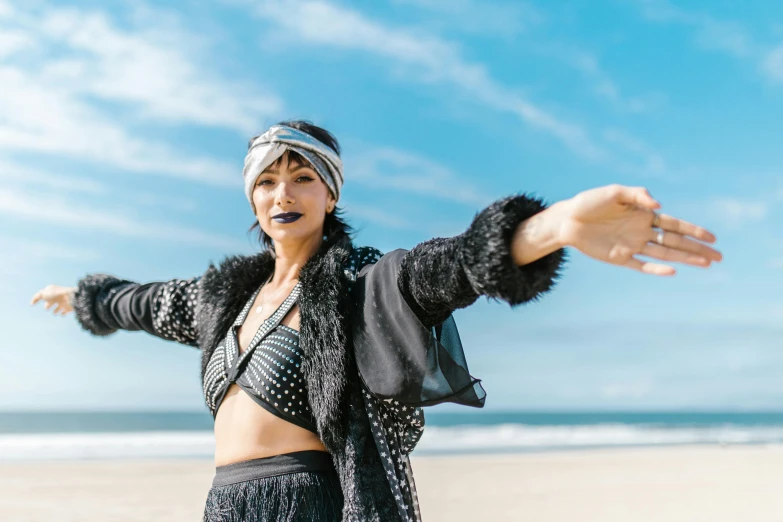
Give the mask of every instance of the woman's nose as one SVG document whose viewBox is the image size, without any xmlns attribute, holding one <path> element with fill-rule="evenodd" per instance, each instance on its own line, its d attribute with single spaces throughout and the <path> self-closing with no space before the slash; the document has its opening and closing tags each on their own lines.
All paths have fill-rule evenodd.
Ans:
<svg viewBox="0 0 783 522">
<path fill-rule="evenodd" d="M 278 186 L 276 199 L 278 204 L 285 203 L 290 204 L 294 202 L 294 198 L 291 192 L 290 188 L 290 184 L 285 182 L 281 182 Z"/>
</svg>

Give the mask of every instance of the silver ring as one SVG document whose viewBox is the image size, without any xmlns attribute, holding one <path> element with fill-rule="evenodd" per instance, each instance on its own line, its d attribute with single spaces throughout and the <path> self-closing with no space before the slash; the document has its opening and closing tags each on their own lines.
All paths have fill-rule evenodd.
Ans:
<svg viewBox="0 0 783 522">
<path fill-rule="evenodd" d="M 654 219 L 652 224 L 652 228 L 658 228 L 660 224 L 660 217 L 659 213 L 654 211 L 653 213 L 654 215 Z"/>
<path fill-rule="evenodd" d="M 660 245 L 664 245 L 664 239 L 665 231 L 661 230 L 659 231 L 658 232 L 656 238 L 656 243 L 658 243 Z"/>
</svg>

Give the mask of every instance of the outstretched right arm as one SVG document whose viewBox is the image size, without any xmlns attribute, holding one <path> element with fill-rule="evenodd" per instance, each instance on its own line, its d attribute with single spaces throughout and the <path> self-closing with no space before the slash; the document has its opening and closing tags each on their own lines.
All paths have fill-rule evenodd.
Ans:
<svg viewBox="0 0 783 522">
<path fill-rule="evenodd" d="M 70 289 L 69 301 L 82 328 L 96 336 L 107 336 L 119 330 L 137 331 L 142 330 L 161 338 L 194 346 L 198 345 L 197 332 L 196 307 L 199 295 L 199 278 L 140 284 L 101 274 L 93 274 L 81 279 L 76 289 Z M 46 288 L 34 296 L 33 303 L 42 298 L 49 304 L 50 300 L 45 297 Z"/>
</svg>

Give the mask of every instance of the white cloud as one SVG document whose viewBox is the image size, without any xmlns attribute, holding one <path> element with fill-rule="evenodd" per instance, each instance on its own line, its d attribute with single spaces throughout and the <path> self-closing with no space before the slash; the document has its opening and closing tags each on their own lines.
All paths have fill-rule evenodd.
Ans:
<svg viewBox="0 0 783 522">
<path fill-rule="evenodd" d="M 101 255 L 98 251 L 91 249 L 76 248 L 66 245 L 23 240 L 18 238 L 13 238 L 6 237 L 2 238 L 3 245 L 9 250 L 11 259 L 15 257 L 21 260 L 28 262 L 39 260 L 78 261 L 98 259 Z M 10 256 L 3 256 L 6 259 Z"/>
<path fill-rule="evenodd" d="M 167 145 L 132 135 L 116 120 L 77 98 L 73 93 L 42 83 L 26 72 L 13 68 L 0 66 L 0 83 L 3 87 L 3 94 L 0 98 L 0 149 L 15 151 L 41 152 L 97 162 L 108 167 L 117 167 L 134 172 L 164 174 L 203 183 L 231 186 L 237 182 L 235 172 L 237 168 L 225 162 L 198 156 L 183 154 Z"/>
<path fill-rule="evenodd" d="M 14 11 L 10 3 L 4 0 L 0 0 L 0 18 L 10 17 L 14 12 Z"/>
<path fill-rule="evenodd" d="M 19 40 L 34 41 L 42 60 L 36 55 L 27 64 L 35 65 L 41 81 L 55 83 L 61 88 L 78 95 L 94 95 L 104 99 L 136 105 L 146 117 L 177 123 L 191 123 L 228 128 L 247 133 L 255 131 L 263 118 L 279 112 L 283 102 L 274 94 L 249 84 L 224 79 L 204 57 L 211 54 L 208 43 L 184 29 L 180 21 L 171 14 L 137 7 L 134 13 L 135 26 L 130 29 L 118 27 L 104 12 L 65 8 L 48 7 L 44 11 L 29 10 L 15 16 L 14 23 L 5 22 L 3 34 L 13 30 Z"/>
<path fill-rule="evenodd" d="M 757 200 L 743 200 L 735 198 L 726 197 L 713 200 L 712 205 L 713 214 L 724 222 L 725 225 L 732 228 L 739 228 L 748 223 L 757 222 L 767 217 L 768 205 L 765 201 Z"/>
<path fill-rule="evenodd" d="M 142 17 L 140 28 L 119 28 L 102 12 L 48 7 L 40 12 L 30 8 L 0 20 L 0 75 L 3 94 L 0 98 L 0 149 L 62 155 L 129 171 L 169 175 L 207 184 L 232 185 L 238 183 L 235 165 L 178 149 L 163 142 L 146 137 L 138 123 L 148 120 L 229 128 L 246 134 L 256 129 L 260 120 L 280 109 L 281 102 L 274 96 L 242 83 L 223 80 L 218 72 L 201 58 L 205 44 L 171 22 L 173 17 L 148 13 Z M 110 110 L 106 103 L 113 103 L 133 110 L 126 113 Z"/>
<path fill-rule="evenodd" d="M 482 34 L 488 36 L 506 38 L 513 38 L 523 31 L 533 33 L 530 29 L 541 27 L 546 20 L 546 16 L 532 4 L 525 2 L 504 2 L 468 0 L 394 0 L 394 4 L 417 7 L 420 12 L 430 12 L 438 15 L 425 19 L 428 29 L 442 32 L 444 26 L 446 32 L 457 30 L 461 32 Z M 544 36 L 531 34 L 521 47 L 528 52 L 561 62 L 584 76 L 597 96 L 604 99 L 614 107 L 627 112 L 636 113 L 647 111 L 656 100 L 651 96 L 627 96 L 600 66 L 597 57 L 584 49 L 552 40 Z"/>
<path fill-rule="evenodd" d="M 415 82 L 426 84 L 439 84 L 452 88 L 472 102 L 502 112 L 513 115 L 532 128 L 553 137 L 577 155 L 623 171 L 637 171 L 647 167 L 628 168 L 628 159 L 635 151 L 624 149 L 618 152 L 626 158 L 619 158 L 607 143 L 592 135 L 579 124 L 561 118 L 524 97 L 518 89 L 504 85 L 493 78 L 483 64 L 465 59 L 459 45 L 419 29 L 389 26 L 365 16 L 361 13 L 323 0 L 305 0 L 291 1 L 269 0 L 251 3 L 246 0 L 234 0 L 248 6 L 257 17 L 272 22 L 278 31 L 266 33 L 266 38 L 275 39 L 291 46 L 302 45 L 328 46 L 348 51 L 365 53 L 386 59 L 394 72 L 401 71 Z M 632 164 L 640 158 L 630 159 Z M 615 96 L 620 98 L 615 87 Z M 641 158 L 645 164 L 648 158 Z"/>
<path fill-rule="evenodd" d="M 412 223 L 404 219 L 397 213 L 389 212 L 376 207 L 355 204 L 351 203 L 346 207 L 352 218 L 363 219 L 390 229 L 408 230 L 417 228 Z"/>
<path fill-rule="evenodd" d="M 5 277 L 28 274 L 31 266 L 45 264 L 51 262 L 59 263 L 71 261 L 79 261 L 94 260 L 100 258 L 100 253 L 94 250 L 89 249 L 75 248 L 67 245 L 39 242 L 13 237 L 0 237 L 5 255 L 0 256 L 0 270 Z"/>
<path fill-rule="evenodd" d="M 612 106 L 626 112 L 637 113 L 647 111 L 656 101 L 653 96 L 627 96 L 613 79 L 604 71 L 597 56 L 583 48 L 552 41 L 539 42 L 528 42 L 524 47 L 527 51 L 539 56 L 554 60 L 563 64 L 583 75 L 597 96 L 604 99 Z"/>
<path fill-rule="evenodd" d="M 128 237 L 165 240 L 180 243 L 229 250 L 247 250 L 247 244 L 230 237 L 205 232 L 193 228 L 149 222 L 141 222 L 111 211 L 87 208 L 82 204 L 59 197 L 35 194 L 26 191 L 0 188 L 0 213 L 29 222 L 35 222 L 76 229 L 101 231 Z"/>
<path fill-rule="evenodd" d="M 129 203 L 134 206 L 159 207 L 179 211 L 194 211 L 197 207 L 196 201 L 173 194 L 164 195 L 148 192 L 124 189 L 119 191 L 105 184 L 91 179 L 75 176 L 60 169 L 49 172 L 39 170 L 0 160 L 0 181 L 4 187 L 28 190 L 43 191 L 56 194 L 64 192 L 103 196 L 110 194 L 114 203 Z"/>
<path fill-rule="evenodd" d="M 104 194 L 108 192 L 108 187 L 93 180 L 64 175 L 60 172 L 53 172 L 47 173 L 24 166 L 0 160 L 0 180 L 3 186 L 8 187 L 13 184 L 20 185 L 34 186 L 38 188 L 43 188 L 93 194 Z"/>
<path fill-rule="evenodd" d="M 763 69 L 769 77 L 775 81 L 783 83 L 783 45 L 780 45 L 768 52 L 763 61 L 762 65 Z"/>
<path fill-rule="evenodd" d="M 606 129 L 603 135 L 605 141 L 629 152 L 636 158 L 642 158 L 644 165 L 643 171 L 649 174 L 660 174 L 664 172 L 666 168 L 666 163 L 663 157 L 648 145 L 640 140 L 618 129 Z"/>
<path fill-rule="evenodd" d="M 32 47 L 33 41 L 25 32 L 11 30 L 0 33 L 0 59 L 13 55 L 27 48 Z"/>
<path fill-rule="evenodd" d="M 643 15 L 651 21 L 680 23 L 694 28 L 697 43 L 706 48 L 723 51 L 738 57 L 744 57 L 753 53 L 755 45 L 745 30 L 738 23 L 718 20 L 708 15 L 690 11 L 673 6 L 666 0 L 639 0 Z"/>
<path fill-rule="evenodd" d="M 234 129 L 246 134 L 256 131 L 264 117 L 280 112 L 282 103 L 278 97 L 267 91 L 245 84 L 225 80 L 207 67 L 202 67 L 192 50 L 204 52 L 202 43 L 176 25 L 156 23 L 156 13 L 151 13 L 138 22 L 146 24 L 135 31 L 120 30 L 104 14 L 71 10 L 57 10 L 45 15 L 38 29 L 46 34 L 47 44 L 70 50 L 68 58 L 54 60 L 43 69 L 43 80 L 68 85 L 69 89 L 139 106 L 143 116 L 164 121 L 193 123 Z"/>
<path fill-rule="evenodd" d="M 291 45 L 304 44 L 327 45 L 347 50 L 361 51 L 387 58 L 396 66 L 406 68 L 419 82 L 444 84 L 455 87 L 473 100 L 497 110 L 513 114 L 532 127 L 553 136 L 579 155 L 596 160 L 606 158 L 606 152 L 578 125 L 561 119 L 529 101 L 514 90 L 495 81 L 482 64 L 465 60 L 455 44 L 421 31 L 385 26 L 354 11 L 322 1 L 298 1 L 294 2 L 266 1 L 247 4 L 257 16 L 272 21 L 280 28 L 277 37 L 286 38 Z"/>
<path fill-rule="evenodd" d="M 360 153 L 346 155 L 345 163 L 352 171 L 352 180 L 368 186 L 394 190 L 471 205 L 483 206 L 491 201 L 491 197 L 482 193 L 481 189 L 462 179 L 445 166 L 414 154 L 396 149 L 386 147 L 384 148 L 365 148 Z"/>
<path fill-rule="evenodd" d="M 427 26 L 437 28 L 444 27 L 448 30 L 495 37 L 510 38 L 532 26 L 540 24 L 546 19 L 542 12 L 529 3 L 517 0 L 513 2 L 502 2 L 482 0 L 393 0 L 393 4 L 401 6 L 407 9 L 413 7 L 421 11 L 433 14 L 427 21 Z"/>
<path fill-rule="evenodd" d="M 718 20 L 706 14 L 689 11 L 675 7 L 663 0 L 640 0 L 644 17 L 652 21 L 678 23 L 694 28 L 696 43 L 705 48 L 720 51 L 739 59 L 747 60 L 755 64 L 763 75 L 774 82 L 783 83 L 783 45 L 771 46 L 757 40 L 738 22 Z"/>
<path fill-rule="evenodd" d="M 198 209 L 198 205 L 195 200 L 190 199 L 166 193 L 137 192 L 133 191 L 123 191 L 122 198 L 135 205 L 150 207 L 166 208 L 168 210 L 191 212 Z"/>
</svg>

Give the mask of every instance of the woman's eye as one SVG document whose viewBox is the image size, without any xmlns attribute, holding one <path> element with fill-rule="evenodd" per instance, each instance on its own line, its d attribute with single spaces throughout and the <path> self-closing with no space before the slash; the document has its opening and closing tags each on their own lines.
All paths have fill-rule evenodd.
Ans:
<svg viewBox="0 0 783 522">
<path fill-rule="evenodd" d="M 257 186 L 266 185 L 272 184 L 272 181 L 268 179 L 263 179 L 258 181 Z"/>
<path fill-rule="evenodd" d="M 299 177 L 298 176 L 297 181 L 303 182 L 307 182 L 315 180 L 311 176 L 303 175 Z"/>
</svg>

